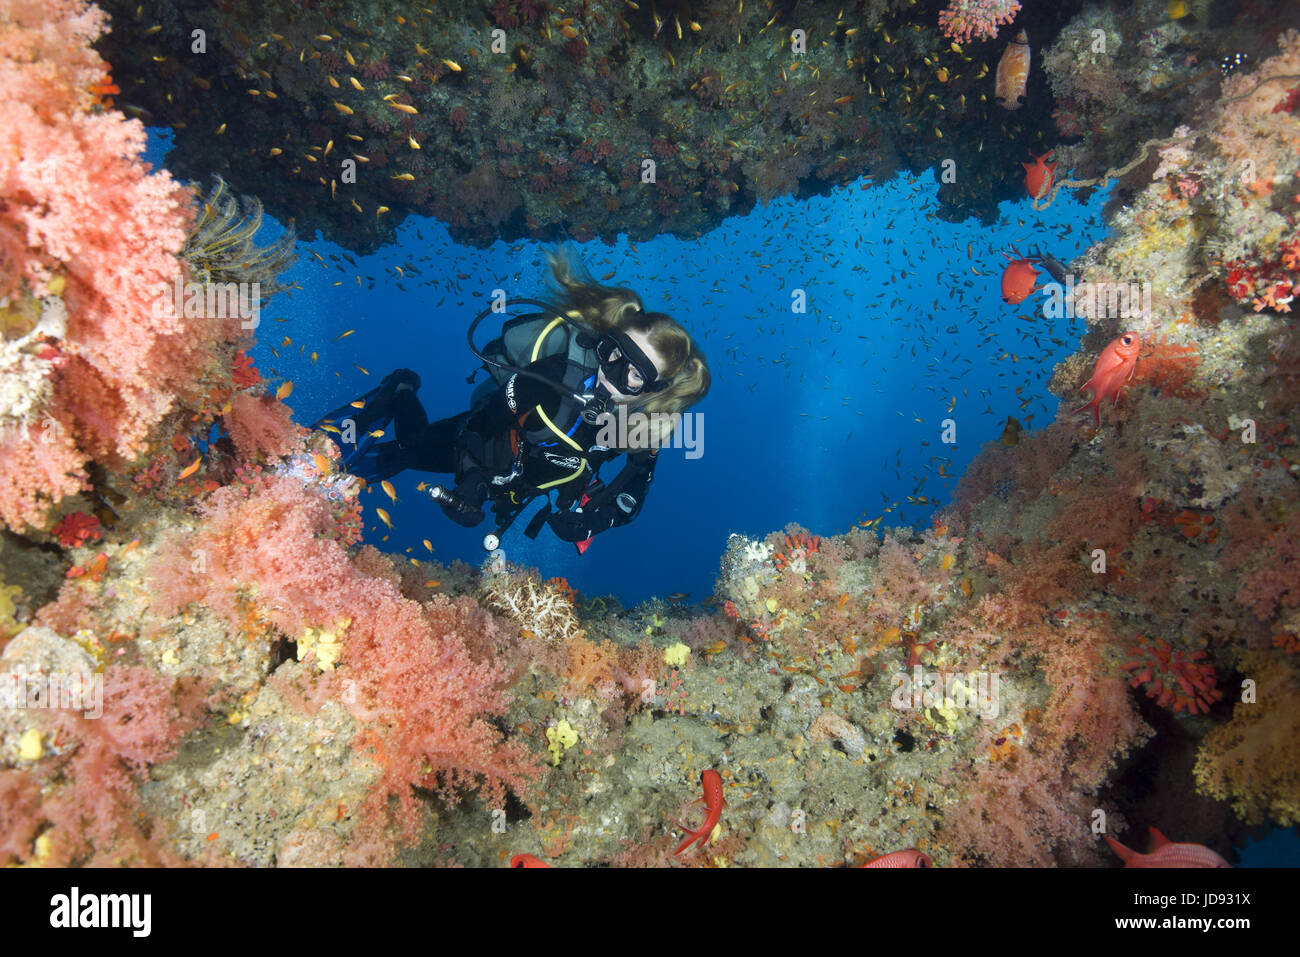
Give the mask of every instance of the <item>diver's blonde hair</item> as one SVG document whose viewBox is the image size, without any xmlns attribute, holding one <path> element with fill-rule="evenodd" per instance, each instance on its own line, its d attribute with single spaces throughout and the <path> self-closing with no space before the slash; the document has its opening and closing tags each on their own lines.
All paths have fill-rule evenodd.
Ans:
<svg viewBox="0 0 1300 957">
<path fill-rule="evenodd" d="M 683 412 L 706 395 L 712 383 L 705 358 L 684 328 L 667 314 L 644 311 L 640 297 L 629 288 L 604 286 L 595 281 L 569 246 L 547 252 L 555 293 L 548 301 L 557 310 L 599 335 L 611 329 L 638 331 L 646 335 L 650 344 L 664 358 L 665 368 L 658 370 L 660 380 L 668 382 L 668 388 L 658 392 L 647 392 L 629 401 L 629 411 L 664 414 L 655 419 L 665 431 L 654 437 L 661 442 L 669 437 L 672 427 L 668 416 Z"/>
</svg>

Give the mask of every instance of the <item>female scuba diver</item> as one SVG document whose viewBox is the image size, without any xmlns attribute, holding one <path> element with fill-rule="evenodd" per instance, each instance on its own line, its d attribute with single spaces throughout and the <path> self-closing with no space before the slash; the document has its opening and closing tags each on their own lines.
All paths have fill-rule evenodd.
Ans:
<svg viewBox="0 0 1300 957">
<path fill-rule="evenodd" d="M 409 469 L 455 474 L 454 492 L 435 485 L 429 492 L 451 519 L 468 528 L 480 523 L 490 498 L 500 536 L 532 500 L 556 492 L 555 510 L 545 505 L 530 522 L 524 534 L 534 538 L 544 523 L 582 553 L 594 535 L 633 520 L 642 509 L 658 455 L 684 411 L 707 394 L 711 380 L 705 360 L 684 328 L 666 314 L 644 311 L 639 297 L 630 290 L 599 285 L 564 250 L 547 255 L 557 293 L 551 301 L 515 300 L 541 307 L 541 312 L 506 320 L 500 336 L 480 351 L 473 346 L 474 328 L 495 310 L 484 310 L 469 327 L 470 346 L 493 377 L 476 388 L 469 411 L 430 423 L 416 394 L 421 382 L 414 372 L 401 368 L 385 378 L 379 388 L 318 422 L 341 444 L 344 468 L 372 483 Z M 627 422 L 642 412 L 648 428 L 611 439 L 613 411 L 625 405 Z M 598 478 L 602 466 L 624 454 L 625 466 L 607 483 Z M 384 434 L 391 420 L 396 439 L 376 444 L 372 437 Z"/>
</svg>

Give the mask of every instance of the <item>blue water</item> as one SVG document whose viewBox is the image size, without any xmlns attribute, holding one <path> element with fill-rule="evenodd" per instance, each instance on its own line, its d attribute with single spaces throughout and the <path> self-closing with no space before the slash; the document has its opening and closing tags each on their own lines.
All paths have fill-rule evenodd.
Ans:
<svg viewBox="0 0 1300 957">
<path fill-rule="evenodd" d="M 1296 867 L 1300 862 L 1300 830 L 1278 828 L 1268 833 L 1265 837 L 1252 841 L 1240 851 L 1238 867 Z"/>
<path fill-rule="evenodd" d="M 1050 421 L 1056 404 L 1044 386 L 1054 364 L 1074 349 L 1082 324 L 1044 321 L 1035 299 L 1014 308 L 1000 301 L 1001 250 L 1038 245 L 1066 262 L 1104 235 L 1101 194 L 1084 206 L 1067 197 L 1040 215 L 1025 202 L 1005 205 L 997 228 L 938 220 L 935 182 L 929 174 L 864 188 L 853 185 L 807 201 L 778 200 L 693 242 L 666 236 L 638 244 L 593 242 L 577 248 L 593 275 L 636 290 L 647 308 L 672 314 L 695 337 L 713 371 L 713 391 L 693 410 L 704 414 L 702 456 L 688 460 L 683 450 L 665 450 L 639 520 L 598 536 L 584 557 L 545 530 L 534 542 L 523 537 L 526 512 L 502 543 L 509 558 L 560 576 L 586 594 L 615 593 L 628 603 L 680 591 L 698 600 L 711 593 L 721 553 L 733 531 L 759 537 L 792 521 L 823 535 L 884 514 L 884 524 L 924 525 L 982 443 L 998 437 L 1008 414 L 1029 425 Z M 544 245 L 530 242 L 498 243 L 488 250 L 459 247 L 436 221 L 408 218 L 396 243 L 350 265 L 332 243 L 300 241 L 300 261 L 285 277 L 302 288 L 271 301 L 251 353 L 265 377 L 295 382 L 290 404 L 302 424 L 370 389 L 394 367 L 412 367 L 424 381 L 419 394 L 432 420 L 465 410 L 473 387 L 465 381 L 478 364 L 465 343 L 465 327 L 497 287 L 513 297 L 535 297 L 545 291 Z M 468 531 L 451 524 L 415 485 L 441 477 L 409 471 L 393 481 L 401 500 L 394 505 L 377 489 L 367 494 L 367 541 L 389 551 L 427 554 L 419 542 L 428 537 L 439 560 L 482 561 L 481 539 L 489 524 Z M 945 446 L 939 433 L 947 417 L 956 423 L 958 442 Z M 373 506 L 386 507 L 396 527 L 390 534 L 374 516 Z M 792 312 L 792 291 L 806 291 L 806 313 Z M 496 334 L 489 320 L 479 329 L 480 344 Z M 280 226 L 267 220 L 266 239 L 276 236 Z M 167 145 L 158 139 L 151 158 L 158 160 Z"/>
</svg>

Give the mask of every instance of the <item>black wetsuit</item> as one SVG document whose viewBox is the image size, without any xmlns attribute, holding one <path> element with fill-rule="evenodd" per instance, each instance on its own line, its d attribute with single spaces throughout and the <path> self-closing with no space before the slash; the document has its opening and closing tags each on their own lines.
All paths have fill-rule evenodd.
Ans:
<svg viewBox="0 0 1300 957">
<path fill-rule="evenodd" d="M 594 534 L 629 522 L 639 513 L 653 475 L 656 451 L 624 452 L 597 446 L 598 426 L 581 421 L 576 402 L 563 399 L 557 391 L 529 377 L 515 375 L 469 411 L 430 423 L 413 389 L 398 390 L 384 409 L 393 416 L 396 440 L 377 446 L 373 482 L 407 469 L 456 474 L 458 495 L 477 506 L 485 493 L 497 509 L 498 521 L 533 497 L 556 490 L 558 511 L 548 517 L 553 531 L 565 541 L 580 542 Z M 566 356 L 556 355 L 534 362 L 526 368 L 558 383 L 566 371 Z M 629 461 L 607 485 L 596 477 L 603 465 L 625 453 Z M 553 425 L 573 442 L 563 441 L 537 413 L 538 406 Z M 580 514 L 569 510 L 586 495 Z"/>
</svg>

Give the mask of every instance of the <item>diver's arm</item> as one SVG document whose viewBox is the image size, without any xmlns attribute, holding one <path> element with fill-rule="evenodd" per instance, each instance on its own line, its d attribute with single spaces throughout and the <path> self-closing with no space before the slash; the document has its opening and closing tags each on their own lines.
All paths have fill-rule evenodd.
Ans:
<svg viewBox="0 0 1300 957">
<path fill-rule="evenodd" d="M 570 511 L 560 511 L 551 515 L 549 522 L 554 533 L 564 541 L 581 542 L 603 531 L 629 523 L 639 514 L 651 483 L 657 458 L 657 449 L 645 453 L 629 454 L 627 464 L 607 485 L 599 484 L 584 504 Z"/>
<path fill-rule="evenodd" d="M 640 512 L 652 481 L 657 458 L 657 449 L 648 452 L 628 455 L 626 465 L 603 490 L 589 501 L 588 506 L 596 505 L 600 509 L 610 508 L 613 515 L 612 527 L 624 525 L 632 521 Z"/>
<path fill-rule="evenodd" d="M 479 405 L 468 422 L 469 429 L 484 436 L 502 433 L 518 425 L 520 416 L 528 413 L 539 404 L 551 411 L 559 405 L 559 395 L 556 390 L 528 377 L 515 374 Z M 528 365 L 527 369 L 557 381 L 564 374 L 565 356 L 552 356 Z"/>
</svg>

